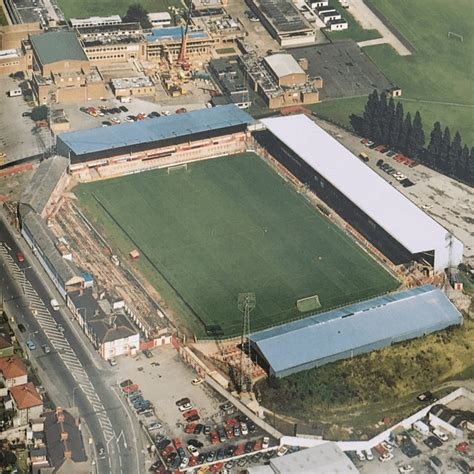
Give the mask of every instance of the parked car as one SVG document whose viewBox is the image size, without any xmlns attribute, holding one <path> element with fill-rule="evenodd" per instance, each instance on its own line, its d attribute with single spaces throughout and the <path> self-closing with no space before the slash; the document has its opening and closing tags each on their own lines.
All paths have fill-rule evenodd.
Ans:
<svg viewBox="0 0 474 474">
<path fill-rule="evenodd" d="M 448 435 L 445 432 L 438 428 L 434 428 L 436 429 L 433 429 L 433 435 L 437 437 L 440 441 L 445 442 L 447 442 L 449 439 Z"/>
<path fill-rule="evenodd" d="M 191 403 L 186 403 L 184 404 L 179 406 L 179 411 L 181 412 L 185 412 L 192 409 L 193 407 Z"/>
<path fill-rule="evenodd" d="M 387 452 L 379 458 L 379 461 L 384 462 L 390 461 L 394 457 L 393 453 L 391 453 Z"/>
<path fill-rule="evenodd" d="M 196 425 L 193 431 L 193 434 L 197 435 L 201 434 L 201 433 L 203 429 L 203 425 L 199 423 L 199 424 Z"/>
<path fill-rule="evenodd" d="M 288 451 L 288 448 L 285 446 L 281 446 L 277 451 L 277 453 L 276 453 L 278 457 L 284 456 Z"/>
<path fill-rule="evenodd" d="M 192 457 L 195 457 L 199 456 L 199 451 L 196 447 L 192 445 L 188 445 L 187 448 L 189 452 Z"/>
<path fill-rule="evenodd" d="M 404 474 L 406 474 L 414 471 L 414 469 L 411 465 L 407 464 L 408 465 L 403 465 L 398 468 L 399 473 Z"/>
<path fill-rule="evenodd" d="M 49 354 L 51 351 L 49 346 L 45 344 L 43 344 L 42 347 L 45 354 Z"/>
<path fill-rule="evenodd" d="M 197 413 L 187 418 L 187 421 L 191 422 L 195 422 L 200 420 L 200 417 Z"/>
<path fill-rule="evenodd" d="M 191 381 L 192 385 L 198 385 L 202 383 L 203 381 L 203 379 L 199 377 L 200 378 L 196 378 Z"/>
<path fill-rule="evenodd" d="M 17 260 L 20 264 L 21 263 L 25 261 L 25 257 L 24 256 L 21 252 L 17 252 L 16 255 Z"/>
<path fill-rule="evenodd" d="M 364 452 L 365 456 L 368 461 L 372 461 L 374 458 L 373 454 L 371 449 L 365 449 Z"/>
<path fill-rule="evenodd" d="M 19 325 L 18 323 L 18 328 L 21 333 L 27 332 L 26 331 L 26 330 L 25 326 L 21 323 Z"/>
<path fill-rule="evenodd" d="M 183 107 L 180 108 L 175 111 L 176 114 L 186 113 L 187 111 L 187 109 Z"/>
<path fill-rule="evenodd" d="M 184 429 L 185 433 L 190 434 L 192 434 L 194 431 L 194 427 L 195 429 L 196 425 L 195 423 L 188 423 Z"/>
<path fill-rule="evenodd" d="M 199 449 L 201 449 L 204 445 L 203 443 L 198 440 L 194 438 L 192 438 L 187 441 L 188 446 L 189 445 L 191 445 Z"/>
<path fill-rule="evenodd" d="M 150 431 L 155 431 L 161 428 L 162 426 L 163 425 L 159 422 L 154 422 L 149 425 L 148 424 L 147 430 Z"/>
<path fill-rule="evenodd" d="M 181 399 L 177 401 L 176 400 L 176 404 L 178 407 L 185 404 L 190 403 L 190 399 L 186 397 Z"/>
<path fill-rule="evenodd" d="M 242 435 L 245 436 L 249 435 L 248 434 L 248 428 L 246 423 L 244 421 L 240 426 Z"/>
<path fill-rule="evenodd" d="M 269 446 L 270 442 L 270 438 L 268 437 L 263 437 L 262 442 L 262 449 L 267 449 Z"/>
<path fill-rule="evenodd" d="M 28 348 L 33 351 L 34 350 L 36 349 L 36 346 L 32 340 L 27 340 L 26 343 Z"/>
<path fill-rule="evenodd" d="M 145 349 L 144 351 L 143 349 L 143 354 L 144 354 L 146 358 L 153 358 L 153 354 L 149 349 Z"/>
<path fill-rule="evenodd" d="M 100 459 L 101 459 L 105 458 L 106 452 L 104 447 L 102 443 L 97 443 L 96 446 L 97 454 L 99 458 Z"/>
<path fill-rule="evenodd" d="M 203 429 L 203 434 L 205 435 L 209 435 L 211 431 L 211 427 L 209 425 L 205 425 Z"/>
<path fill-rule="evenodd" d="M 122 105 L 123 106 L 119 106 L 119 109 L 123 112 L 127 112 L 129 111 L 128 108 Z"/>
</svg>

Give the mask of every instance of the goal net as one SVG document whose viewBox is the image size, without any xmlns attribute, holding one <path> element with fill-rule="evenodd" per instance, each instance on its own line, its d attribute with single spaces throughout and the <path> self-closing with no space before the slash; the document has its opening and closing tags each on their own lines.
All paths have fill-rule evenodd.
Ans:
<svg viewBox="0 0 474 474">
<path fill-rule="evenodd" d="M 319 297 L 318 295 L 314 295 L 312 296 L 297 300 L 296 304 L 297 306 L 298 311 L 302 313 L 319 309 L 322 306 L 320 302 Z"/>
<path fill-rule="evenodd" d="M 167 173 L 170 174 L 174 171 L 183 170 L 187 171 L 188 170 L 188 166 L 186 162 L 185 164 L 181 164 L 168 167 L 167 169 Z"/>
</svg>

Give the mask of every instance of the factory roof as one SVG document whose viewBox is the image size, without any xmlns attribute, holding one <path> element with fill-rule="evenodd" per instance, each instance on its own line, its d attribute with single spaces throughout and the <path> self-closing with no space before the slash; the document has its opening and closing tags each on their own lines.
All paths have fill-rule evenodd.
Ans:
<svg viewBox="0 0 474 474">
<path fill-rule="evenodd" d="M 301 67 L 295 59 L 291 54 L 276 54 L 265 57 L 264 59 L 266 63 L 275 74 L 279 78 L 289 75 L 296 74 L 305 74 L 304 70 Z"/>
<path fill-rule="evenodd" d="M 304 115 L 293 115 L 293 116 L 265 119 L 261 121 L 269 131 L 293 151 L 314 170 L 321 175 L 412 254 L 437 250 L 440 263 L 434 265 L 437 271 L 449 266 L 447 255 L 450 251 L 456 256 L 460 246 L 462 252 L 462 244 L 444 228 L 370 168 L 359 160 L 347 149 L 329 134 Z"/>
<path fill-rule="evenodd" d="M 58 136 L 58 140 L 65 144 L 75 155 L 80 155 L 140 144 L 156 142 L 162 140 L 179 137 L 183 137 L 198 133 L 246 124 L 253 122 L 252 117 L 233 105 L 228 105 L 209 109 L 203 109 L 182 114 L 177 114 L 166 117 L 162 117 L 104 128 L 98 128 L 64 133 Z"/>
<path fill-rule="evenodd" d="M 87 61 L 88 59 L 75 33 L 71 31 L 52 31 L 30 37 L 31 43 L 42 64 L 50 64 L 55 62 L 68 60 Z"/>
<path fill-rule="evenodd" d="M 27 206 L 37 213 L 42 213 L 61 176 L 66 172 L 70 161 L 66 158 L 61 156 L 54 156 L 41 162 L 31 180 L 22 195 L 20 200 L 20 204 Z"/>
<path fill-rule="evenodd" d="M 276 374 L 307 365 L 314 361 L 335 357 L 339 354 L 348 353 L 362 347 L 379 347 L 435 331 L 462 322 L 462 316 L 441 290 L 430 285 L 426 285 L 405 291 L 375 298 L 331 311 L 314 315 L 306 318 L 252 334 L 250 338 L 267 361 Z M 388 343 L 379 344 L 384 341 Z"/>
<path fill-rule="evenodd" d="M 293 3 L 289 0 L 253 0 L 257 8 L 268 20 L 273 26 L 278 33 L 290 34 L 302 31 L 309 32 L 314 30 L 311 26 Z"/>
<path fill-rule="evenodd" d="M 152 12 L 147 14 L 148 18 L 150 22 L 161 21 L 169 21 L 171 20 L 171 16 L 169 12 Z"/>
<path fill-rule="evenodd" d="M 118 24 L 122 22 L 121 16 L 117 15 L 113 15 L 104 17 L 98 16 L 94 16 L 86 18 L 70 18 L 70 22 L 73 27 L 78 27 L 86 25 L 90 25 L 113 24 Z"/>
</svg>

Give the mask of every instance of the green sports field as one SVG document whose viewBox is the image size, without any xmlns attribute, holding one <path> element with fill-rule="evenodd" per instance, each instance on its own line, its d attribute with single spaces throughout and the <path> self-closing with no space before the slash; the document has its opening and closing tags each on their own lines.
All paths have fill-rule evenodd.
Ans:
<svg viewBox="0 0 474 474">
<path fill-rule="evenodd" d="M 140 251 L 139 268 L 172 308 L 185 320 L 187 327 L 200 336 L 204 335 L 204 325 L 220 325 L 226 336 L 238 335 L 241 328 L 241 315 L 236 307 L 239 292 L 256 292 L 257 306 L 252 314 L 251 327 L 256 330 L 303 316 L 296 307 L 296 300 L 318 294 L 322 310 L 373 296 L 397 288 L 398 282 L 336 227 L 311 206 L 260 158 L 252 153 L 235 156 L 218 158 L 188 165 L 188 169 L 159 170 L 78 186 L 75 192 L 87 214 L 125 256 L 134 247 Z"/>
</svg>

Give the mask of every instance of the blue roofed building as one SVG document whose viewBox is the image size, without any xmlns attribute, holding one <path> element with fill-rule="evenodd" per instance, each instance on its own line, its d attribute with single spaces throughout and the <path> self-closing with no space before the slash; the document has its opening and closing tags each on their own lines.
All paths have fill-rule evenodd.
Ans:
<svg viewBox="0 0 474 474">
<path fill-rule="evenodd" d="M 281 377 L 382 348 L 395 343 L 418 337 L 456 325 L 462 324 L 463 317 L 442 291 L 430 285 L 426 285 L 394 294 L 390 294 L 315 315 L 293 322 L 255 333 L 250 336 L 253 349 L 263 360 L 262 365 L 267 366 L 270 374 Z"/>
<path fill-rule="evenodd" d="M 58 153 L 70 158 L 70 172 L 81 180 L 89 180 L 92 173 L 100 174 L 94 178 L 105 178 L 162 167 L 166 167 L 222 155 L 239 153 L 245 151 L 245 140 L 248 128 L 254 121 L 252 117 L 234 105 L 227 105 L 208 109 L 204 109 L 128 123 L 105 128 L 101 127 L 64 133 L 58 136 L 56 146 Z"/>
</svg>

